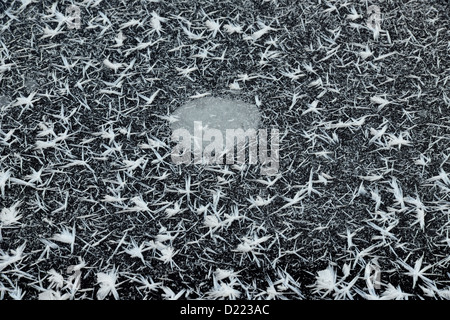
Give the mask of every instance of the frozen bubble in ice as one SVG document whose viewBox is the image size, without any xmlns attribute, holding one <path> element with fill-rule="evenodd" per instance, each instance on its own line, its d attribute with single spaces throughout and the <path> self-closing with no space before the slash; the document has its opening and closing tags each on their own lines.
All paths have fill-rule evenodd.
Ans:
<svg viewBox="0 0 450 320">
<path fill-rule="evenodd" d="M 202 122 L 203 129 L 219 129 L 224 137 L 227 129 L 238 129 L 240 128 L 244 130 L 253 129 L 257 130 L 260 120 L 260 115 L 257 106 L 243 101 L 212 97 L 205 97 L 199 99 L 191 100 L 176 110 L 172 115 L 178 118 L 178 121 L 171 123 L 172 130 L 180 129 L 182 128 L 187 130 L 193 135 L 194 121 Z"/>
<path fill-rule="evenodd" d="M 24 80 L 24 86 L 27 91 L 27 92 L 31 92 L 37 90 L 39 88 L 39 84 L 38 83 L 35 79 L 31 78 L 28 78 Z"/>
<path fill-rule="evenodd" d="M 4 95 L 0 95 L 0 107 L 2 107 L 6 106 L 11 103 L 11 99 L 8 97 Z"/>
</svg>

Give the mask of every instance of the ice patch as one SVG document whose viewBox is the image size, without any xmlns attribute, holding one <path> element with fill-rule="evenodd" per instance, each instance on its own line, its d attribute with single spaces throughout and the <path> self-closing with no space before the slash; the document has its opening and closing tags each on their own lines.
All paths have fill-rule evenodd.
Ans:
<svg viewBox="0 0 450 320">
<path fill-rule="evenodd" d="M 224 137 L 227 129 L 238 129 L 240 128 L 244 130 L 253 129 L 257 130 L 260 122 L 260 114 L 256 105 L 250 104 L 243 101 L 212 97 L 205 97 L 199 99 L 191 100 L 176 110 L 173 114 L 179 120 L 171 124 L 171 129 L 174 131 L 178 129 L 187 129 L 193 136 L 194 121 L 201 121 L 204 129 L 219 129 Z"/>
</svg>

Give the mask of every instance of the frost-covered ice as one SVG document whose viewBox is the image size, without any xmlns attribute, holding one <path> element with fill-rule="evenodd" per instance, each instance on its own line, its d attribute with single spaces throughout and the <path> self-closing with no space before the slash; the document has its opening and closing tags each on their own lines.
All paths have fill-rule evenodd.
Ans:
<svg viewBox="0 0 450 320">
<path fill-rule="evenodd" d="M 430 299 L 450 299 L 450 110 L 449 1 L 436 0 L 386 1 L 321 1 L 311 0 L 241 1 L 189 0 L 143 1 L 139 0 L 35 1 L 0 1 L 0 299 Z M 193 119 L 218 129 L 253 125 L 280 130 L 279 168 L 275 176 L 262 176 L 259 164 L 177 165 L 171 161 L 171 130 L 180 124 L 191 128 Z M 80 27 L 69 28 L 65 10 L 73 3 L 80 7 Z M 379 5 L 381 21 L 368 14 L 370 4 Z M 180 122 L 172 122 L 178 112 Z"/>
</svg>

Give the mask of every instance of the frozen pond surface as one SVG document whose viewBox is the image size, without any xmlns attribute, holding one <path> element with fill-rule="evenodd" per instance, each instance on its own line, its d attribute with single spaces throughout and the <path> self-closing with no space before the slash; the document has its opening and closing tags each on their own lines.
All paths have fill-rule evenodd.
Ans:
<svg viewBox="0 0 450 320">
<path fill-rule="evenodd" d="M 449 70 L 448 1 L 370 1 L 349 1 L 339 6 L 329 1 L 127 1 L 36 1 L 1 1 L 0 62 L 0 300 L 24 299 L 217 300 L 443 299 L 450 299 L 450 213 L 450 169 L 449 154 L 450 92 L 446 80 Z M 194 128 L 194 121 L 209 127 L 191 152 L 186 152 L 191 141 L 187 133 L 196 131 L 194 143 L 203 131 Z M 79 18 L 70 14 L 72 2 L 79 7 L 80 28 L 70 29 Z M 180 318 L 180 308 L 164 308 L 167 318 Z M 256 126 L 257 139 L 246 132 Z M 272 317 L 284 318 L 271 308 Z M 176 114 L 180 121 L 170 124 Z M 228 129 L 235 131 L 227 140 Z"/>
</svg>

